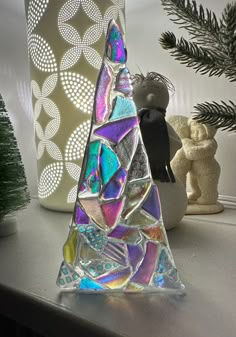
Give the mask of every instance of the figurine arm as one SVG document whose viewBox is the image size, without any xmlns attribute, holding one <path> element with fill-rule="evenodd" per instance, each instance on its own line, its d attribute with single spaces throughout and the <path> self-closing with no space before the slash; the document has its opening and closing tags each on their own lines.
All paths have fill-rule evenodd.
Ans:
<svg viewBox="0 0 236 337">
<path fill-rule="evenodd" d="M 196 160 L 203 159 L 207 157 L 212 157 L 215 155 L 217 148 L 217 144 L 215 140 L 213 139 L 208 139 L 203 141 L 197 142 L 195 142 L 191 139 L 183 139 L 183 148 L 187 159 L 192 160 Z"/>
</svg>

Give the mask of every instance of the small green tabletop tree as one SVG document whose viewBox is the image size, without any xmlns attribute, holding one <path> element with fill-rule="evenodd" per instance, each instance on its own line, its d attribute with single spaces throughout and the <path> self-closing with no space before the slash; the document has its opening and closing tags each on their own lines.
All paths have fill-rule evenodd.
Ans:
<svg viewBox="0 0 236 337">
<path fill-rule="evenodd" d="M 236 82 L 236 2 L 227 4 L 220 19 L 216 17 L 215 13 L 207 9 L 204 9 L 202 5 L 198 6 L 194 0 L 161 0 L 162 5 L 173 22 L 177 24 L 182 28 L 186 29 L 191 38 L 191 42 L 182 37 L 178 40 L 172 32 L 167 32 L 163 33 L 160 39 L 161 46 L 165 49 L 169 51 L 172 56 L 181 63 L 204 75 L 215 76 L 220 76 L 224 75 L 230 82 Z M 218 128 L 223 128 L 229 130 L 236 131 L 236 104 L 231 101 L 227 103 L 221 101 L 221 103 L 213 102 L 212 103 L 206 102 L 195 106 L 194 118 L 201 122 L 210 124 Z"/>
<path fill-rule="evenodd" d="M 5 216 L 25 207 L 30 200 L 24 168 L 19 150 L 17 145 L 17 141 L 15 137 L 13 128 L 6 110 L 4 102 L 2 97 L 0 93 L 0 223 L 3 222 Z"/>
</svg>

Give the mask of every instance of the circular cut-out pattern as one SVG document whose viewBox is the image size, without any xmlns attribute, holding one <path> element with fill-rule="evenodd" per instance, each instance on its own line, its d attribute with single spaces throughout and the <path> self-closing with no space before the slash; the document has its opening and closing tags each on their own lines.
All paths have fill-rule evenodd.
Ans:
<svg viewBox="0 0 236 337">
<path fill-rule="evenodd" d="M 48 197 L 52 194 L 54 193 L 61 181 L 63 173 L 63 163 L 59 162 L 51 164 L 44 169 L 40 177 L 38 190 L 39 198 L 44 199 Z"/>
<path fill-rule="evenodd" d="M 29 49 L 31 57 L 33 63 L 40 71 L 45 72 L 53 72 L 57 71 L 57 65 L 56 60 L 51 47 L 49 45 L 42 37 L 36 34 L 32 34 L 31 36 L 30 34 L 28 45 L 29 43 Z"/>
<path fill-rule="evenodd" d="M 65 70 L 70 68 L 76 64 L 79 61 L 82 54 L 90 65 L 97 69 L 100 68 L 102 61 L 102 57 L 93 46 L 93 44 L 99 41 L 103 33 L 106 33 L 109 21 L 114 18 L 116 21 L 119 16 L 122 28 L 124 29 L 124 17 L 123 13 L 124 7 L 124 0 L 114 0 L 112 5 L 111 5 L 103 16 L 99 7 L 95 1 L 89 0 L 68 0 L 62 7 L 58 16 L 58 28 L 60 33 L 65 40 L 66 41 L 73 46 L 65 52 L 61 60 L 60 66 L 60 70 Z M 94 22 L 88 29 L 82 37 L 79 33 L 68 21 L 80 10 L 84 10 L 84 15 L 87 15 L 88 19 Z"/>
<path fill-rule="evenodd" d="M 30 35 L 33 31 L 37 25 L 44 13 L 48 5 L 49 1 L 50 0 L 40 0 L 34 1 L 36 0 L 31 0 L 28 7 L 28 15 L 27 13 L 28 21 L 28 35 Z"/>
<path fill-rule="evenodd" d="M 86 145 L 88 136 L 89 135 L 90 125 L 91 124 L 90 120 L 83 122 L 80 126 L 76 128 L 68 140 L 66 145 L 65 154 L 65 160 L 68 161 L 72 161 L 77 160 L 81 158 L 83 158 Z"/>
<path fill-rule="evenodd" d="M 68 97 L 76 107 L 80 109 L 83 113 L 92 114 L 94 97 L 95 91 L 95 86 L 85 77 L 81 75 L 75 73 L 69 72 L 62 72 L 61 75 L 61 79 L 62 85 Z"/>
</svg>

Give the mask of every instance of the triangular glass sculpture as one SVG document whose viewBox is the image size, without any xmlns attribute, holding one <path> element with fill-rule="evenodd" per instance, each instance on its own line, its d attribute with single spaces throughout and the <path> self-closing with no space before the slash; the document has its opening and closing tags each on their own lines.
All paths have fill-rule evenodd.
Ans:
<svg viewBox="0 0 236 337">
<path fill-rule="evenodd" d="M 121 30 L 113 19 L 109 24 L 106 42 L 106 47 L 103 62 L 97 83 L 97 88 L 94 101 L 94 109 L 90 134 L 88 140 L 78 187 L 78 193 L 73 218 L 68 237 L 63 249 L 64 258 L 59 273 L 57 281 L 58 286 L 69 289 L 76 289 L 82 292 L 109 292 L 113 291 L 130 292 L 183 291 L 184 287 L 178 275 L 169 245 L 161 215 L 161 208 L 158 190 L 152 179 L 149 163 L 140 132 L 138 119 L 132 95 L 132 89 L 129 72 L 125 65 L 127 55 Z"/>
</svg>

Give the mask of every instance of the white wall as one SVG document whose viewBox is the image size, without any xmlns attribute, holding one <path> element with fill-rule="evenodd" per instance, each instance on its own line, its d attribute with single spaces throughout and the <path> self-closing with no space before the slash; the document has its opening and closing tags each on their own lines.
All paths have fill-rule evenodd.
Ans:
<svg viewBox="0 0 236 337">
<path fill-rule="evenodd" d="M 11 0 L 1 0 L 0 3 L 0 91 L 4 99 L 14 128 L 25 166 L 28 183 L 30 187 L 32 197 L 37 194 L 36 166 L 34 140 L 32 108 L 31 107 L 30 88 L 26 33 L 26 27 L 24 13 L 23 1 L 15 1 L 15 5 Z"/>
<path fill-rule="evenodd" d="M 230 84 L 223 78 L 210 78 L 196 74 L 192 69 L 188 69 L 169 56 L 168 52 L 163 50 L 157 42 L 162 32 L 168 30 L 176 32 L 181 35 L 184 31 L 177 31 L 177 27 L 170 21 L 162 8 L 159 0 L 126 0 L 127 14 L 127 43 L 129 58 L 128 64 L 132 72 L 138 72 L 138 65 L 143 72 L 152 71 L 157 71 L 168 77 L 176 87 L 176 92 L 168 107 L 168 114 L 183 114 L 189 116 L 194 104 L 206 101 L 228 99 L 234 100 L 235 84 Z M 23 0 L 1 0 L 0 5 L 0 90 L 6 102 L 22 154 L 32 195 L 36 194 L 37 188 L 35 150 L 33 136 L 33 124 L 29 86 L 29 76 L 24 8 Z M 222 169 L 219 186 L 219 194 L 236 197 L 236 185 L 234 176 L 236 171 L 236 160 L 235 151 L 236 134 L 218 131 L 217 139 L 218 143 L 217 159 Z M 220 14 L 228 0 L 201 0 L 202 5 Z"/>
<path fill-rule="evenodd" d="M 236 84 L 231 84 L 223 78 L 211 78 L 197 74 L 192 69 L 180 64 L 169 55 L 168 51 L 163 50 L 159 44 L 158 40 L 162 32 L 167 31 L 172 31 L 179 36 L 186 35 L 185 31 L 178 28 L 175 24 L 170 21 L 162 7 L 160 0 L 152 0 L 140 1 L 140 5 L 136 6 L 137 0 L 127 0 L 127 30 L 128 64 L 132 73 L 139 72 L 138 67 L 145 73 L 148 71 L 156 71 L 166 76 L 172 81 L 176 88 L 176 92 L 168 107 L 167 115 L 178 114 L 189 116 L 195 104 L 215 100 L 217 101 L 230 99 L 236 102 L 236 98 L 235 94 Z M 235 178 L 236 166 L 236 133 L 218 131 L 216 138 L 218 145 L 218 149 L 216 157 L 221 166 L 221 173 L 219 185 L 219 194 L 234 197 L 236 202 L 236 182 Z M 220 15 L 228 0 L 200 0 L 196 1 L 211 10 Z"/>
</svg>

